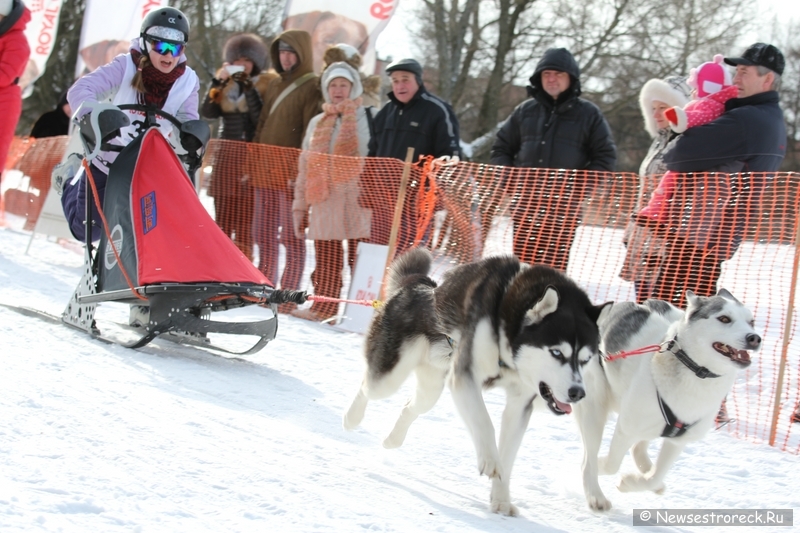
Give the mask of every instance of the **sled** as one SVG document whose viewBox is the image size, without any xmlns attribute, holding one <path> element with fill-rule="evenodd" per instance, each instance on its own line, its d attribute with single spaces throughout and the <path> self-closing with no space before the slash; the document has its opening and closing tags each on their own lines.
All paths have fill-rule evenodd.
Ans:
<svg viewBox="0 0 800 533">
<path fill-rule="evenodd" d="M 136 306 L 144 318 L 138 323 L 139 339 L 119 343 L 130 348 L 140 348 L 160 336 L 226 353 L 251 354 L 261 349 L 277 335 L 277 305 L 285 301 L 302 301 L 305 294 L 274 290 L 272 284 L 219 228 L 200 202 L 191 178 L 201 165 L 203 152 L 210 136 L 208 125 L 199 120 L 182 123 L 169 114 L 148 106 L 89 103 L 90 112 L 76 121 L 85 154 L 83 165 L 87 177 L 86 228 L 84 263 L 82 277 L 62 315 L 62 321 L 95 337 L 105 338 L 95 319 L 99 303 L 116 302 Z M 116 161 L 110 166 L 101 216 L 104 230 L 96 248 L 92 241 L 92 197 L 88 165 L 102 150 L 120 151 Z M 271 310 L 271 316 L 264 320 L 245 322 L 212 320 L 215 313 L 251 305 L 261 305 Z M 211 342 L 209 333 L 256 336 L 258 340 L 247 351 L 232 351 Z M 134 122 L 138 136 L 123 148 L 108 143 L 130 124 L 130 118 L 120 109 L 131 109 L 141 114 L 142 120 Z M 182 147 L 188 152 L 179 157 L 159 130 L 158 116 L 176 125 Z"/>
</svg>

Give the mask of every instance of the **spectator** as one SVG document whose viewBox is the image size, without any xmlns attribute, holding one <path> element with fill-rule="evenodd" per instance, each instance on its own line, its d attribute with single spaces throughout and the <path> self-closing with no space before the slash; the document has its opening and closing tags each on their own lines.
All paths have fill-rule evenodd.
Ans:
<svg viewBox="0 0 800 533">
<path fill-rule="evenodd" d="M 201 106 L 200 113 L 204 118 L 213 119 L 221 118 L 219 126 L 219 139 L 248 142 L 252 141 L 262 108 L 262 98 L 270 81 L 278 76 L 274 71 L 265 71 L 268 58 L 267 46 L 259 36 L 252 34 L 239 34 L 227 39 L 223 49 L 224 62 L 214 78 Z M 245 152 L 238 147 L 227 144 L 216 154 L 208 194 L 214 198 L 215 219 L 220 228 L 227 234 L 247 258 L 253 258 L 252 224 L 254 195 L 252 186 L 245 171 L 244 160 Z"/>
<path fill-rule="evenodd" d="M 674 145 L 663 157 L 669 170 L 682 173 L 695 172 L 759 173 L 778 171 L 784 156 L 787 137 L 778 92 L 785 62 L 782 54 L 775 46 L 756 42 L 739 57 L 725 58 L 725 63 L 737 67 L 733 82 L 738 90 L 738 97 L 726 101 L 724 114 L 710 123 L 689 129 L 674 141 Z M 726 175 L 711 175 L 696 178 L 696 184 L 689 175 L 679 182 L 685 186 L 683 205 L 678 207 L 683 213 L 673 215 L 670 230 L 667 234 L 668 243 L 664 266 L 654 288 L 654 296 L 682 307 L 685 290 L 689 289 L 699 295 L 709 296 L 716 293 L 722 262 L 731 258 L 741 244 L 745 220 L 752 220 L 750 212 L 758 201 L 765 186 L 764 175 L 741 174 L 738 178 L 742 183 L 733 192 Z"/>
<path fill-rule="evenodd" d="M 671 107 L 664 114 L 674 132 L 683 133 L 689 127 L 693 127 L 708 123 L 717 118 L 725 111 L 725 101 L 738 96 L 738 88 L 733 85 L 730 74 L 722 63 L 724 58 L 718 53 L 711 62 L 704 63 L 697 68 L 691 70 L 688 83 L 693 89 L 693 100 L 684 106 Z M 637 217 L 642 224 L 661 223 L 668 215 L 669 203 L 676 187 L 677 174 L 668 170 L 662 178 L 646 207 L 638 213 Z"/>
<path fill-rule="evenodd" d="M 662 158 L 669 142 L 675 136 L 664 113 L 670 108 L 685 105 L 689 100 L 691 89 L 686 83 L 685 78 L 676 76 L 663 79 L 651 79 L 642 87 L 639 98 L 640 107 L 644 120 L 645 129 L 653 139 L 647 154 L 641 164 L 639 172 L 640 180 L 635 212 L 639 211 L 655 189 L 660 178 L 667 170 Z M 651 296 L 653 284 L 659 273 L 664 253 L 664 240 L 650 229 L 637 225 L 632 219 L 625 228 L 624 239 L 626 246 L 626 254 L 620 275 L 622 279 L 633 282 L 636 301 L 640 304 Z"/>
<path fill-rule="evenodd" d="M 175 8 L 166 7 L 150 11 L 142 22 L 140 36 L 132 41 L 129 53 L 115 57 L 111 62 L 78 79 L 68 91 L 68 100 L 71 108 L 78 110 L 83 102 L 110 99 L 114 105 L 137 104 L 153 106 L 176 117 L 181 122 L 198 119 L 198 102 L 199 78 L 187 64 L 183 51 L 189 35 L 189 22 L 183 13 Z M 75 179 L 64 183 L 61 200 L 71 230 L 76 239 L 83 240 L 85 235 L 85 205 L 87 190 L 86 176 L 82 172 Z M 102 205 L 109 167 L 114 163 L 119 151 L 102 151 L 91 163 L 91 170 Z M 123 129 L 120 136 L 112 140 L 111 144 L 126 145 L 140 134 L 134 121 L 141 122 L 140 115 L 131 110 L 125 111 L 131 118 L 131 125 Z M 179 135 L 173 133 L 173 125 L 165 119 L 161 123 L 160 132 L 176 147 L 179 143 Z M 91 230 L 92 240 L 99 240 L 101 232 L 97 205 L 93 203 L 93 226 Z"/>
<path fill-rule="evenodd" d="M 616 150 L 608 124 L 597 106 L 581 98 L 580 69 L 572 54 L 564 48 L 551 48 L 545 52 L 529 81 L 528 94 L 532 97 L 516 108 L 499 131 L 491 152 L 491 164 L 512 167 L 613 171 L 616 161 Z M 551 193 L 547 193 L 537 186 L 535 191 L 521 183 L 513 183 L 509 185 L 520 190 L 527 189 L 517 201 L 512 213 L 515 226 L 514 253 L 523 262 L 544 264 L 566 272 L 570 251 L 579 220 L 578 210 L 583 199 L 580 191 L 586 187 L 586 183 L 578 183 L 566 190 L 563 183 L 555 184 Z M 556 205 L 542 206 L 542 210 L 530 208 L 541 202 L 538 198 L 559 199 Z M 542 223 L 558 226 L 552 231 L 542 231 Z M 547 220 L 536 220 L 540 211 Z"/>
<path fill-rule="evenodd" d="M 348 44 L 342 43 L 330 45 L 325 52 L 322 59 L 323 71 L 330 64 L 341 61 L 345 61 L 358 72 L 362 65 L 362 57 L 356 48 Z M 363 103 L 365 107 L 373 107 L 378 111 L 381 107 L 380 94 L 381 80 L 378 75 L 367 76 L 359 72 L 363 92 L 361 96 Z"/>
<path fill-rule="evenodd" d="M 37 119 L 30 133 L 30 137 L 37 138 L 43 138 L 68 135 L 72 111 L 67 100 L 67 93 L 65 90 L 61 95 L 55 109 L 44 113 Z"/>
<path fill-rule="evenodd" d="M 366 156 L 370 134 L 368 113 L 375 112 L 362 106 L 361 95 L 363 90 L 359 73 L 346 62 L 334 62 L 327 66 L 322 75 L 322 91 L 326 102 L 323 106 L 323 112 L 311 120 L 304 140 L 293 204 L 294 229 L 299 238 L 305 238 L 304 231 L 308 226 L 307 238 L 314 240 L 316 264 L 311 276 L 314 294 L 332 298 L 340 298 L 344 257 L 343 240 L 347 240 L 347 266 L 353 269 L 358 242 L 370 236 L 371 210 L 358 205 L 360 162 L 354 159 Z M 310 308 L 295 311 L 293 316 L 316 321 L 325 320 L 337 315 L 338 303 L 315 301 Z M 330 159 L 327 154 L 346 157 L 351 159 Z"/>
<path fill-rule="evenodd" d="M 322 98 L 317 78 L 312 69 L 313 65 L 311 38 L 307 31 L 289 30 L 280 34 L 271 45 L 270 56 L 279 76 L 270 82 L 265 95 L 262 110 L 254 139 L 256 143 L 300 149 L 309 120 L 320 112 Z M 280 282 L 282 289 L 298 289 L 305 263 L 305 240 L 294 235 L 292 217 L 292 199 L 297 171 L 297 156 L 287 154 L 281 170 L 268 168 L 254 176 L 255 197 L 253 227 L 253 235 L 259 247 L 259 269 L 270 279 L 277 283 L 278 276 L 279 242 L 286 248 L 286 263 Z M 296 304 L 287 303 L 280 306 L 279 311 L 288 313 L 296 309 Z"/>
<path fill-rule="evenodd" d="M 3 112 L 0 116 L 0 182 L 17 123 L 21 115 L 22 105 L 21 89 L 18 82 L 26 67 L 30 54 L 30 50 L 27 39 L 24 33 L 27 23 L 31 20 L 31 13 L 20 0 L 0 0 L 0 108 Z M 4 224 L 4 212 L 2 196 L 0 194 L 0 225 Z"/>
<path fill-rule="evenodd" d="M 426 90 L 422 78 L 422 67 L 416 60 L 407 58 L 394 61 L 386 67 L 393 89 L 388 95 L 389 101 L 375 116 L 375 132 L 369 143 L 369 156 L 394 158 L 405 160 L 408 147 L 414 148 L 415 161 L 424 156 L 460 156 L 459 133 L 459 124 L 454 112 L 449 104 Z M 413 201 L 409 201 L 403 212 L 396 248 L 397 253 L 413 245 L 414 237 L 417 232 Z M 376 205 L 373 214 L 373 242 L 388 244 L 393 205 Z"/>
</svg>

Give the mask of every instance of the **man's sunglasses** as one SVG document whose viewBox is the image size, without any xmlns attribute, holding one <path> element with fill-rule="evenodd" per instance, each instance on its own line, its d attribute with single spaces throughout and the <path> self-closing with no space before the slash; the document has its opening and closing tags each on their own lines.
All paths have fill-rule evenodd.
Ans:
<svg viewBox="0 0 800 533">
<path fill-rule="evenodd" d="M 154 50 L 161 55 L 167 55 L 167 53 L 171 53 L 173 57 L 179 57 L 185 44 L 176 43 L 162 40 L 148 39 L 152 50 Z"/>
</svg>

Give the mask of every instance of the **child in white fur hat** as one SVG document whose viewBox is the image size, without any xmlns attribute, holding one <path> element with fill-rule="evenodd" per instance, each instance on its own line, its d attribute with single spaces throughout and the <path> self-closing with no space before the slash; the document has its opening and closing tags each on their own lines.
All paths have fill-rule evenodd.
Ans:
<svg viewBox="0 0 800 533">
<path fill-rule="evenodd" d="M 673 107 L 664 112 L 665 118 L 669 121 L 671 129 L 677 133 L 683 133 L 688 128 L 706 124 L 720 117 L 725 111 L 725 101 L 738 96 L 737 87 L 733 85 L 730 73 L 723 64 L 723 56 L 717 53 L 711 62 L 706 62 L 696 69 L 692 69 L 687 83 L 693 88 L 694 99 L 683 107 Z M 672 198 L 677 182 L 677 173 L 668 171 L 662 178 L 646 207 L 637 214 L 637 223 L 644 226 L 653 221 L 660 223 L 665 222 L 668 201 Z"/>
</svg>

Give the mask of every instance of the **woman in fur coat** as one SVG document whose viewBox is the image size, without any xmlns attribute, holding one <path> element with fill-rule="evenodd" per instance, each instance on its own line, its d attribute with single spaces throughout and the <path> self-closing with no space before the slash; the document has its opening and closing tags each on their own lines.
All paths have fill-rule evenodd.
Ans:
<svg viewBox="0 0 800 533">
<path fill-rule="evenodd" d="M 664 79 L 651 79 L 642 87 L 639 100 L 646 130 L 653 140 L 649 150 L 640 167 L 640 184 L 634 213 L 638 212 L 646 205 L 662 176 L 667 170 L 663 160 L 663 156 L 668 144 L 674 136 L 664 113 L 671 107 L 684 106 L 689 100 L 691 89 L 683 77 L 671 77 Z M 664 255 L 665 240 L 658 236 L 650 229 L 636 225 L 632 219 L 625 229 L 624 240 L 627 249 L 620 276 L 624 280 L 634 282 L 636 302 L 640 303 L 651 297 L 653 285 L 660 273 Z"/>
<path fill-rule="evenodd" d="M 262 106 L 262 96 L 268 84 L 277 74 L 273 71 L 265 71 L 268 58 L 268 50 L 262 39 L 255 34 L 238 34 L 228 39 L 223 50 L 224 63 L 217 73 L 201 106 L 201 115 L 208 119 L 220 118 L 219 139 L 246 142 L 252 141 Z M 253 189 L 244 171 L 245 147 L 237 143 L 223 143 L 215 157 L 209 193 L 215 200 L 215 221 L 249 259 L 253 257 L 252 221 Z"/>
<path fill-rule="evenodd" d="M 303 143 L 292 208 L 295 234 L 301 239 L 308 227 L 307 239 L 314 239 L 316 264 L 311 276 L 314 294 L 339 299 L 343 283 L 342 272 L 345 265 L 343 241 L 347 240 L 347 266 L 353 269 L 358 242 L 369 238 L 371 223 L 371 210 L 360 206 L 357 199 L 360 193 L 359 177 L 370 139 L 369 114 L 376 112 L 363 106 L 361 96 L 363 91 L 358 71 L 345 62 L 336 62 L 327 66 L 321 77 L 324 100 L 323 113 L 311 118 Z M 307 320 L 322 321 L 337 315 L 338 302 L 314 302 L 310 308 L 295 311 L 293 315 Z"/>
</svg>

